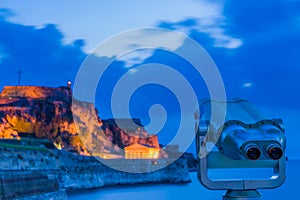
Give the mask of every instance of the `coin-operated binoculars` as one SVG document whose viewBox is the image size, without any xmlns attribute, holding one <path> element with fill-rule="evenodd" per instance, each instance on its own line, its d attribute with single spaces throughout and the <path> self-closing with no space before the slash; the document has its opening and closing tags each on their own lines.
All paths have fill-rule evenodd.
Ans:
<svg viewBox="0 0 300 200">
<path fill-rule="evenodd" d="M 253 104 L 248 101 L 240 99 L 234 99 L 233 101 L 221 102 L 210 100 L 205 100 L 201 102 L 195 113 L 196 125 L 196 137 L 197 153 L 199 161 L 198 174 L 198 179 L 206 188 L 214 190 L 227 190 L 226 194 L 223 196 L 223 200 L 261 199 L 261 195 L 256 189 L 269 189 L 278 187 L 283 184 L 286 178 L 286 163 L 285 150 L 286 142 L 283 125 L 281 119 L 272 119 L 268 118 L 256 108 Z M 208 172 L 213 169 L 229 169 L 233 170 L 242 169 L 258 170 L 258 168 L 266 168 L 273 169 L 272 173 L 270 177 L 260 178 L 235 178 L 219 179 L 211 178 Z M 223 122 L 214 121 L 212 116 L 217 117 L 223 115 Z"/>
</svg>

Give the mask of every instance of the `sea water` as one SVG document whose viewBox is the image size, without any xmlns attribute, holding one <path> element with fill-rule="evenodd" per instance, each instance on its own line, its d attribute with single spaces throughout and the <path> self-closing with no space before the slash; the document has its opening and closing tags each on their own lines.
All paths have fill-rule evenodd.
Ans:
<svg viewBox="0 0 300 200">
<path fill-rule="evenodd" d="M 201 185 L 197 179 L 196 173 L 189 173 L 192 180 L 192 183 L 182 184 L 152 184 L 129 186 L 119 186 L 103 188 L 102 189 L 68 194 L 68 198 L 71 200 L 82 200 L 80 199 L 88 200 L 86 199 L 93 200 L 198 200 L 202 199 L 207 200 L 221 200 L 223 195 L 226 191 L 217 191 L 209 190 L 205 188 Z M 287 179 L 283 185 L 277 189 L 259 190 L 263 196 L 263 200 L 280 200 L 289 199 L 300 200 L 300 160 L 289 160 L 287 163 Z"/>
</svg>

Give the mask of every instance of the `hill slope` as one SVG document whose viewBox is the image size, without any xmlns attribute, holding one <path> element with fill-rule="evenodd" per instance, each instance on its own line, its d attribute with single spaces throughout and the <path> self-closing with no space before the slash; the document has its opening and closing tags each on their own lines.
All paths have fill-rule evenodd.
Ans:
<svg viewBox="0 0 300 200">
<path fill-rule="evenodd" d="M 91 151 L 98 153 L 109 153 L 122 155 L 122 149 L 126 146 L 136 143 L 159 148 L 158 138 L 154 135 L 150 135 L 143 129 L 137 129 L 133 126 L 126 129 L 122 129 L 116 124 L 114 119 L 103 120 L 99 118 L 94 105 L 90 103 L 77 101 L 72 106 L 72 91 L 66 87 L 60 87 L 56 88 L 33 86 L 5 86 L 0 94 L 0 138 L 20 138 L 24 137 L 43 138 L 47 139 L 66 150 L 75 152 L 85 155 L 89 155 Z M 134 119 L 136 123 L 140 124 L 140 120 Z M 120 120 L 126 123 L 127 118 Z M 76 122 L 74 124 L 74 117 Z"/>
</svg>

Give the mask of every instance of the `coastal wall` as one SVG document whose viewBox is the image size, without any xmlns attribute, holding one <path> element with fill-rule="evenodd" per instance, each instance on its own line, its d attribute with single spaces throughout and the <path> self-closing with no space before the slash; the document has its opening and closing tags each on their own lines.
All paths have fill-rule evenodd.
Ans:
<svg viewBox="0 0 300 200">
<path fill-rule="evenodd" d="M 127 184 L 136 184 L 164 182 L 165 183 L 185 183 L 190 182 L 190 178 L 188 172 L 187 164 L 185 159 L 179 159 L 169 165 L 170 160 L 164 159 L 152 160 L 137 160 L 115 159 L 103 160 L 104 164 L 93 157 L 83 157 L 79 158 L 68 156 L 64 159 L 65 162 L 60 164 L 59 168 L 62 173 L 61 182 L 65 189 L 69 190 L 76 190 L 86 188 L 95 188 Z M 154 162 L 156 168 L 161 168 L 161 169 L 150 171 L 153 167 Z M 145 172 L 143 173 L 135 173 L 137 170 Z M 125 171 L 130 171 L 134 173 L 123 172 Z M 122 169 L 124 171 L 116 170 L 118 169 Z"/>
<path fill-rule="evenodd" d="M 11 147 L 2 143 L 0 146 L 0 153 L 2 157 L 0 160 L 0 199 L 43 199 L 42 197 L 53 195 L 53 199 L 59 199 L 63 200 L 66 197 L 65 192 L 68 191 L 103 188 L 103 187 L 127 184 L 162 183 L 183 183 L 190 182 L 187 165 L 185 159 L 179 159 L 166 167 L 152 172 L 142 173 L 127 173 L 113 169 L 103 164 L 93 157 L 76 155 L 65 151 L 55 151 L 40 147 L 25 147 L 21 148 Z M 110 166 L 126 166 L 132 168 L 139 166 L 149 167 L 153 162 L 149 160 L 138 160 L 110 159 Z M 168 160 L 160 159 L 155 161 L 156 165 L 165 165 Z"/>
</svg>

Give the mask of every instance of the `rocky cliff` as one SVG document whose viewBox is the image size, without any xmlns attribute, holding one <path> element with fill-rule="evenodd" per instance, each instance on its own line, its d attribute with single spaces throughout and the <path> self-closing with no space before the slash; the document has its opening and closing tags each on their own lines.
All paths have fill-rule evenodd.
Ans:
<svg viewBox="0 0 300 200">
<path fill-rule="evenodd" d="M 94 105 L 90 103 L 77 101 L 72 104 L 72 91 L 67 87 L 60 87 L 56 88 L 33 86 L 5 86 L 0 94 L 0 138 L 15 138 L 19 139 L 24 137 L 43 138 L 48 139 L 58 146 L 66 150 L 75 152 L 85 155 L 90 155 L 91 150 L 96 152 L 118 154 L 123 154 L 120 150 L 129 145 L 136 143 L 159 148 L 158 138 L 154 135 L 150 135 L 143 129 L 122 129 L 116 124 L 114 119 L 102 120 L 98 115 Z M 136 124 L 141 122 L 137 119 L 135 119 Z M 75 118 L 77 123 L 73 122 Z"/>
</svg>

